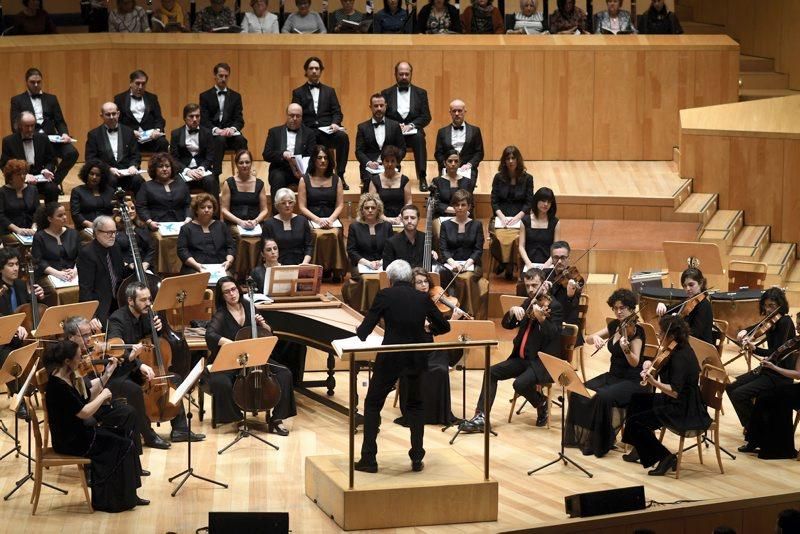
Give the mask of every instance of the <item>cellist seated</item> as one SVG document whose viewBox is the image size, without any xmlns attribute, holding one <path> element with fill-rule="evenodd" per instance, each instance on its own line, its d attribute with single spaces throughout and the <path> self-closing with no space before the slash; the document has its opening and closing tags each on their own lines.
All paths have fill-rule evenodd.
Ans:
<svg viewBox="0 0 800 534">
<path fill-rule="evenodd" d="M 123 397 L 136 409 L 138 429 L 142 436 L 145 446 L 162 449 L 170 448 L 170 444 L 162 439 L 150 426 L 150 418 L 147 411 L 142 385 L 156 378 L 156 371 L 149 365 L 142 363 L 139 357 L 150 349 L 145 345 L 140 344 L 141 340 L 150 337 L 152 333 L 150 310 L 152 302 L 149 287 L 139 282 L 133 282 L 126 287 L 127 306 L 117 310 L 109 317 L 107 335 L 107 339 L 120 338 L 125 344 L 136 344 L 128 353 L 127 360 L 115 370 L 108 383 L 108 387 L 116 397 Z M 205 438 L 204 434 L 189 433 L 185 412 L 181 403 L 177 414 L 170 421 L 172 428 L 170 438 L 172 442 L 193 441 L 199 441 Z M 153 315 L 152 325 L 159 333 L 162 329 L 162 323 L 158 315 Z M 181 382 L 181 377 L 171 373 L 170 382 L 177 383 Z"/>
</svg>

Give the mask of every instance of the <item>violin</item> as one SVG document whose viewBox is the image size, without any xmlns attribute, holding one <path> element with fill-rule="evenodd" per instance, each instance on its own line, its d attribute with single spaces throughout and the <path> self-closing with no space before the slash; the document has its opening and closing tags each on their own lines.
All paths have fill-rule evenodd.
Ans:
<svg viewBox="0 0 800 534">
<path fill-rule="evenodd" d="M 569 285 L 569 282 L 572 281 L 577 285 L 577 290 L 581 290 L 585 284 L 585 280 L 575 266 L 569 266 L 555 276 L 553 280 L 553 285 L 559 284 L 566 289 Z"/>
<path fill-rule="evenodd" d="M 537 312 L 542 315 L 545 319 L 550 317 L 551 314 L 550 305 L 552 298 L 548 293 L 542 293 L 532 299 L 525 311 L 527 317 L 531 320 L 540 320 L 537 316 Z"/>
<path fill-rule="evenodd" d="M 695 310 L 697 306 L 707 298 L 707 292 L 703 292 L 692 297 L 684 302 L 681 307 L 679 312 L 679 316 L 685 319 L 689 315 Z"/>
<path fill-rule="evenodd" d="M 454 297 L 447 297 L 445 289 L 439 286 L 435 286 L 429 289 L 428 295 L 436 306 L 438 310 L 444 314 L 453 312 L 459 310 L 464 320 L 473 320 L 473 317 L 463 310 L 459 308 L 459 301 Z"/>
<path fill-rule="evenodd" d="M 661 350 L 653 360 L 650 366 L 642 370 L 641 375 L 642 379 L 639 385 L 644 386 L 648 385 L 647 377 L 650 376 L 655 378 L 668 361 L 677 345 L 676 341 L 672 340 L 663 350 Z"/>
<path fill-rule="evenodd" d="M 785 359 L 793 354 L 798 350 L 800 350 L 800 336 L 796 336 L 788 340 L 783 344 L 780 347 L 767 357 L 761 360 L 761 364 L 752 371 L 756 374 L 758 374 L 762 371 L 764 362 L 769 362 L 775 365 L 777 365 Z"/>
</svg>

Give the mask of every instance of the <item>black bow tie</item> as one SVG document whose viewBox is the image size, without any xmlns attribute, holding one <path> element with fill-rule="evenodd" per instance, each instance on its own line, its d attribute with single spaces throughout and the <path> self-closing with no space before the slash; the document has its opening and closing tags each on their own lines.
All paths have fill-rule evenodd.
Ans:
<svg viewBox="0 0 800 534">
<path fill-rule="evenodd" d="M 41 94 L 30 94 L 30 98 L 33 99 L 41 99 Z"/>
<path fill-rule="evenodd" d="M 452 125 L 453 130 L 459 131 L 464 130 L 465 126 L 462 124 L 463 125 L 459 126 Z"/>
<path fill-rule="evenodd" d="M 144 98 L 143 97 L 139 96 L 136 96 L 131 94 L 131 98 L 134 100 L 140 101 Z"/>
<path fill-rule="evenodd" d="M 226 95 L 227 91 L 228 90 L 218 90 L 217 92 L 217 96 L 222 96 Z"/>
<path fill-rule="evenodd" d="M 321 85 L 320 83 L 314 83 L 308 82 L 309 88 L 314 88 L 319 89 Z"/>
<path fill-rule="evenodd" d="M 297 129 L 293 129 L 287 128 L 287 130 L 288 132 L 297 134 L 300 130 L 299 128 Z"/>
<path fill-rule="evenodd" d="M 383 126 L 385 123 L 385 121 L 381 120 L 382 121 L 374 122 L 373 123 L 373 127 L 377 128 L 379 126 Z"/>
<path fill-rule="evenodd" d="M 398 86 L 398 91 L 402 93 L 407 92 L 409 91 L 410 87 L 408 86 Z"/>
<path fill-rule="evenodd" d="M 31 143 L 33 142 L 33 138 L 23 138 L 23 142 L 26 143 Z"/>
<path fill-rule="evenodd" d="M 199 128 L 191 129 L 190 127 L 188 130 L 188 134 L 195 134 L 199 133 Z"/>
<path fill-rule="evenodd" d="M 118 132 L 119 128 L 118 127 L 116 128 L 107 128 L 107 131 L 110 133 L 114 133 Z"/>
</svg>

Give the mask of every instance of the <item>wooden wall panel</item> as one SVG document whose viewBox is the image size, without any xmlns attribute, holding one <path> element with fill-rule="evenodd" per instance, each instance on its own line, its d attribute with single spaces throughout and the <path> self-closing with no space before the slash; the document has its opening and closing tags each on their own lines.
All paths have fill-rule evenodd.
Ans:
<svg viewBox="0 0 800 534">
<path fill-rule="evenodd" d="M 781 201 L 782 205 L 781 220 L 781 240 L 796 243 L 800 242 L 800 224 L 798 224 L 798 214 L 800 214 L 800 189 L 798 185 L 800 181 L 800 140 L 784 140 L 784 150 L 783 177 L 781 190 L 782 194 Z"/>
<path fill-rule="evenodd" d="M 745 223 L 751 225 L 770 225 L 775 242 L 781 234 L 780 208 L 783 191 L 783 182 L 782 178 L 784 161 L 783 153 L 784 141 L 780 139 L 752 138 L 747 137 L 730 137 L 729 173 L 728 178 L 730 186 L 729 197 L 729 204 L 736 209 L 745 210 Z"/>
<path fill-rule="evenodd" d="M 592 160 L 617 160 L 642 159 L 642 155 L 645 72 L 645 51 L 604 51 L 595 53 L 594 72 L 594 102 L 593 145 Z M 625 128 L 619 128 L 620 123 L 625 124 Z"/>
<path fill-rule="evenodd" d="M 553 51 L 545 55 L 544 68 L 544 86 L 543 99 L 545 103 L 543 116 L 546 127 L 543 139 L 543 159 L 548 160 L 591 160 L 593 155 L 592 136 L 594 105 L 594 93 L 592 89 L 594 82 L 594 53 L 589 51 Z"/>
<path fill-rule="evenodd" d="M 644 102 L 642 110 L 642 160 L 664 160 L 672 158 L 672 147 L 679 144 L 679 120 L 675 120 L 676 110 L 692 107 L 694 103 L 694 69 L 695 56 L 692 52 L 670 53 L 661 51 L 645 52 L 645 62 L 647 66 L 644 83 Z"/>
<path fill-rule="evenodd" d="M 137 53 L 136 62 L 137 68 L 145 71 L 149 77 L 147 89 L 151 92 L 157 94 L 166 122 L 166 130 L 167 136 L 173 129 L 183 126 L 182 108 L 191 101 L 197 102 L 197 95 L 186 97 L 190 95 L 188 83 L 190 65 L 187 60 L 187 51 L 181 50 L 172 53 L 155 55 L 146 50 L 142 50 Z M 170 73 L 166 76 L 152 76 L 154 72 Z M 122 92 L 127 86 L 127 84 L 114 93 Z M 205 76 L 206 81 L 210 78 Z"/>
<path fill-rule="evenodd" d="M 6 77 L 4 83 L 0 83 L 0 131 L 5 135 L 11 128 L 9 113 L 10 100 L 13 96 L 22 92 L 26 89 L 24 75 L 27 69 L 34 66 L 39 68 L 44 71 L 43 67 L 40 66 L 42 61 L 40 53 L 36 52 L 15 52 L 3 54 L 2 58 L 5 65 Z M 45 85 L 52 80 L 44 79 Z"/>
<path fill-rule="evenodd" d="M 800 50 L 800 33 L 797 28 L 797 24 L 786 23 L 782 25 L 781 38 L 781 45 L 778 56 L 776 59 L 776 69 L 780 72 L 788 73 L 790 78 L 790 87 L 794 89 L 800 89 L 800 55 L 797 50 Z M 783 14 L 786 21 L 796 21 L 800 20 L 800 2 L 793 1 L 785 4 Z"/>
<path fill-rule="evenodd" d="M 739 54 L 725 51 L 697 51 L 695 55 L 695 69 L 694 98 L 693 107 L 699 107 L 711 105 L 715 102 L 733 102 L 738 101 Z"/>
<path fill-rule="evenodd" d="M 752 54 L 757 56 L 774 58 L 778 56 L 780 47 L 781 31 L 784 22 L 792 26 L 796 26 L 795 21 L 785 20 L 783 15 L 785 0 L 761 0 L 752 3 L 756 6 L 755 16 L 752 22 L 753 40 L 753 45 Z"/>
<path fill-rule="evenodd" d="M 729 180 L 730 142 L 727 137 L 692 135 L 683 134 L 681 140 L 681 156 L 680 173 L 681 177 L 693 179 L 693 192 L 719 193 L 719 209 L 731 209 Z"/>
</svg>

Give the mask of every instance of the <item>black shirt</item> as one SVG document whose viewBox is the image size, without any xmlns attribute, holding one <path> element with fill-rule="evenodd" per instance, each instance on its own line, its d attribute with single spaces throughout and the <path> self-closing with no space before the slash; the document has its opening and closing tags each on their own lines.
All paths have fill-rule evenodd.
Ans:
<svg viewBox="0 0 800 534">
<path fill-rule="evenodd" d="M 513 185 L 498 172 L 493 179 L 491 191 L 491 202 L 493 216 L 499 209 L 506 217 L 512 217 L 516 215 L 521 211 L 526 213 L 533 208 L 533 179 L 531 175 L 527 173 L 523 173 Z"/>
<path fill-rule="evenodd" d="M 178 178 L 169 183 L 170 191 L 167 191 L 165 185 L 155 180 L 148 181 L 143 184 L 136 195 L 136 209 L 139 217 L 144 221 L 152 220 L 158 222 L 182 222 L 186 219 L 191 217 L 190 204 L 191 200 L 189 188 L 183 179 Z"/>
<path fill-rule="evenodd" d="M 177 255 L 184 264 L 190 257 L 202 264 L 216 264 L 223 263 L 228 255 L 234 256 L 234 243 L 227 224 L 214 220 L 209 227 L 209 232 L 204 232 L 202 226 L 192 221 L 182 226 L 177 240 Z"/>
<path fill-rule="evenodd" d="M 449 179 L 445 177 L 435 177 L 432 182 L 433 186 L 437 191 L 437 200 L 434 214 L 436 217 L 447 216 L 446 210 L 450 205 L 453 192 L 460 189 L 472 192 L 474 188 L 474 182 L 469 178 L 460 177 L 457 181 L 457 188 L 453 188 Z"/>
<path fill-rule="evenodd" d="M 452 219 L 442 223 L 440 231 L 440 248 L 443 262 L 447 262 L 451 258 L 458 261 L 465 261 L 471 258 L 476 266 L 480 266 L 483 250 L 484 238 L 482 226 L 481 222 L 477 220 L 471 220 L 466 223 L 464 232 L 459 233 L 459 223 Z"/>
<path fill-rule="evenodd" d="M 44 276 L 47 267 L 51 267 L 57 270 L 63 270 L 74 268 L 79 254 L 80 240 L 78 232 L 71 228 L 66 228 L 60 237 L 61 245 L 57 239 L 50 234 L 43 230 L 38 230 L 34 235 L 32 247 L 32 254 L 36 267 L 36 278 L 38 279 Z"/>
<path fill-rule="evenodd" d="M 350 262 L 354 268 L 362 258 L 371 261 L 382 260 L 386 243 L 393 235 L 393 229 L 391 224 L 386 221 L 380 221 L 375 226 L 375 234 L 371 235 L 368 223 L 358 222 L 351 223 L 348 230 L 347 245 L 347 251 Z"/>
<path fill-rule="evenodd" d="M 383 262 L 384 268 L 388 267 L 391 262 L 397 259 L 402 259 L 408 262 L 412 268 L 423 266 L 425 238 L 425 233 L 417 231 L 414 243 L 410 243 L 405 231 L 393 235 L 387 242 L 384 248 L 383 257 Z"/>
<path fill-rule="evenodd" d="M 36 187 L 26 186 L 23 190 L 22 197 L 18 199 L 16 190 L 6 185 L 0 188 L 0 233 L 5 234 L 10 233 L 9 225 L 13 224 L 21 228 L 31 228 L 33 224 L 33 217 L 39 205 L 39 195 Z"/>
<path fill-rule="evenodd" d="M 93 222 L 95 218 L 101 215 L 106 215 L 111 216 L 113 212 L 112 203 L 114 196 L 114 192 L 110 186 L 100 190 L 97 196 L 85 185 L 83 184 L 72 189 L 70 196 L 70 209 L 75 228 L 80 229 L 84 228 L 84 222 Z"/>
<path fill-rule="evenodd" d="M 263 224 L 263 236 L 275 238 L 279 248 L 279 262 L 283 265 L 299 265 L 303 260 L 305 256 L 311 256 L 313 251 L 312 234 L 308 221 L 303 215 L 295 215 L 290 221 L 290 230 L 284 230 L 284 222 L 276 217 L 269 218 Z"/>
</svg>

